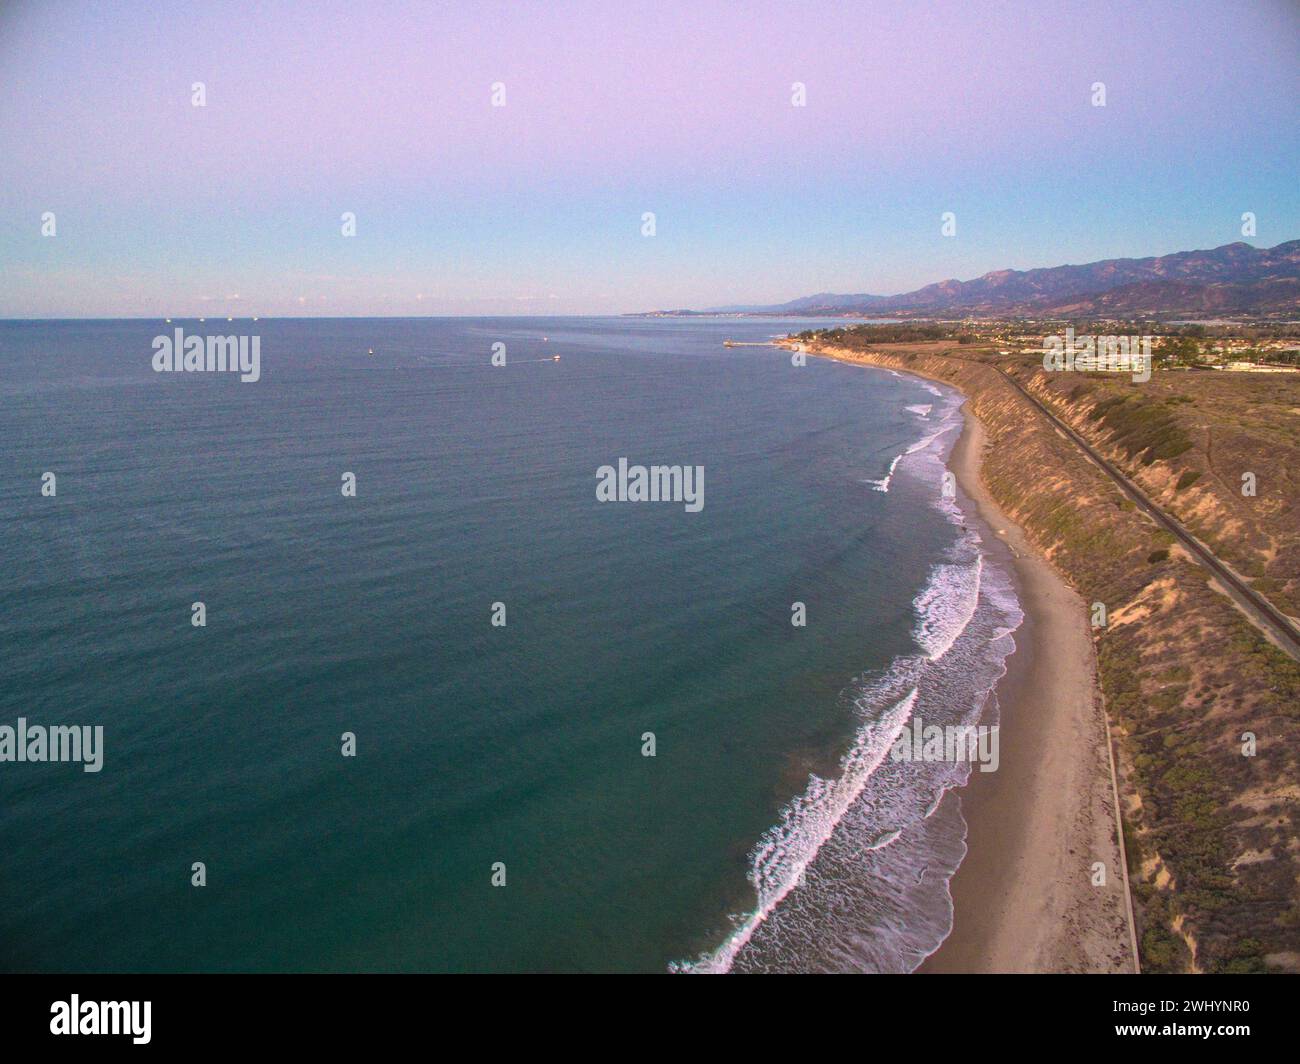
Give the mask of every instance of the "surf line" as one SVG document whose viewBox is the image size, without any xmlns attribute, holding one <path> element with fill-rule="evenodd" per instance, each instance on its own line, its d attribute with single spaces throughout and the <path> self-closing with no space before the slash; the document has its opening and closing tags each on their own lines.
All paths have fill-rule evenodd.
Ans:
<svg viewBox="0 0 1300 1064">
<path fill-rule="evenodd" d="M 879 721 L 864 725 L 841 765 L 840 775 L 831 781 L 810 776 L 810 788 L 783 809 L 781 823 L 766 832 L 755 851 L 751 878 L 758 895 L 758 904 L 741 925 L 735 928 L 718 949 L 692 962 L 675 962 L 669 966 L 672 973 L 723 974 L 729 972 L 738 954 L 777 907 L 803 881 L 805 873 L 876 770 L 896 744 L 914 710 L 919 690 L 915 687 L 886 710 Z M 763 871 L 774 866 L 782 873 L 770 887 L 764 881 Z M 893 833 L 877 845 L 886 845 L 898 835 Z"/>
</svg>

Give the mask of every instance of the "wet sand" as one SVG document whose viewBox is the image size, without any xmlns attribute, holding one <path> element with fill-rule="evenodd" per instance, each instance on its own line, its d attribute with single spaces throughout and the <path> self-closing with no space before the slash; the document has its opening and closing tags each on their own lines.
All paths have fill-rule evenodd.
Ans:
<svg viewBox="0 0 1300 1064">
<path fill-rule="evenodd" d="M 1001 712 L 1001 763 L 995 774 L 975 773 L 960 795 L 968 826 L 968 854 L 953 879 L 954 931 L 922 966 L 920 972 L 1119 972 L 1132 970 L 1104 724 L 1085 603 L 1027 543 L 1022 531 L 1005 517 L 979 481 L 979 467 L 986 437 L 982 424 L 967 411 L 965 428 L 949 462 L 960 486 L 987 525 L 1008 548 L 1024 620 L 1014 636 L 1017 646 L 997 691 Z M 1105 886 L 1094 885 L 1096 861 L 1105 865 Z"/>
<path fill-rule="evenodd" d="M 993 500 L 979 476 L 983 453 L 989 443 L 984 425 L 971 413 L 968 399 L 963 431 L 949 459 L 969 513 L 972 507 L 1000 542 L 989 546 L 1010 565 L 1024 618 L 996 693 L 1000 709 L 1000 764 L 996 773 L 975 773 L 959 794 L 968 827 L 966 856 L 951 882 L 955 922 L 950 936 L 917 970 L 922 973 L 1134 972 L 1134 963 L 1116 821 L 1106 725 L 1086 604 Z M 894 367 L 862 355 L 821 350 L 808 352 L 859 365 Z M 1098 884 L 1098 862 L 1103 867 L 1104 883 Z"/>
</svg>

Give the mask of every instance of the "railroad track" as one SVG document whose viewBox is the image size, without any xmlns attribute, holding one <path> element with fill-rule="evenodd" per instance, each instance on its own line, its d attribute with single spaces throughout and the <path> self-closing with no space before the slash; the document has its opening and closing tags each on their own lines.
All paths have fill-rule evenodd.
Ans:
<svg viewBox="0 0 1300 1064">
<path fill-rule="evenodd" d="M 946 356 L 994 368 L 1053 427 L 1082 450 L 1087 457 L 1115 482 L 1125 496 L 1182 544 L 1194 558 L 1218 579 L 1234 605 L 1249 619 L 1273 633 L 1277 641 L 1293 658 L 1300 660 L 1300 632 L 1289 618 L 1250 587 L 1179 522 L 1149 499 L 1141 489 L 1076 431 L 1002 368 L 991 363 L 956 355 Z M 1134 973 L 1141 974 L 1141 955 L 1137 940 L 1132 890 L 1128 873 L 1116 760 L 1108 713 L 1106 712 L 1106 742 L 1117 838 L 1123 875 L 1125 905 Z"/>
<path fill-rule="evenodd" d="M 1150 500 L 1144 492 L 1070 426 L 1052 412 L 1048 407 L 1001 367 L 961 356 L 949 356 L 991 367 L 1019 391 L 1022 396 L 1056 428 L 1072 441 L 1119 486 L 1123 493 L 1167 531 L 1220 580 L 1228 594 L 1248 617 L 1274 634 L 1278 642 L 1293 658 L 1300 661 L 1300 631 L 1290 619 L 1240 578 L 1179 522 Z"/>
</svg>

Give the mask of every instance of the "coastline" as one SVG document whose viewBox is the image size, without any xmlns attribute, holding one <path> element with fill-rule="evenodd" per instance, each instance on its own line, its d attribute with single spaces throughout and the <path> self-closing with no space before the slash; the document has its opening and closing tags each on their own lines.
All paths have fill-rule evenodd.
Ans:
<svg viewBox="0 0 1300 1064">
<path fill-rule="evenodd" d="M 1124 881 L 1116 827 L 1106 729 L 1086 606 L 990 495 L 979 476 L 984 452 L 990 444 L 984 424 L 973 413 L 966 395 L 963 429 L 947 461 L 960 487 L 962 507 L 977 516 L 998 541 L 987 546 L 1010 568 L 1024 619 L 1013 637 L 1017 644 L 995 689 L 1000 709 L 1001 762 L 995 774 L 974 773 L 958 794 L 967 826 L 967 853 L 948 886 L 953 902 L 953 928 L 945 940 L 916 970 L 921 973 L 1133 972 L 1134 965 L 1125 910 Z M 964 392 L 952 382 L 900 367 L 903 371 Z M 1105 865 L 1105 885 L 1093 886 L 1095 862 Z M 860 358 L 838 358 L 850 364 L 873 366 Z"/>
<path fill-rule="evenodd" d="M 1105 728 L 1085 603 L 1027 542 L 1023 531 L 1006 517 L 981 483 L 979 472 L 986 436 L 983 424 L 964 406 L 964 428 L 948 461 L 959 485 L 982 520 L 1006 546 L 1024 619 L 1015 634 L 1016 649 L 1007 659 L 1007 671 L 995 689 L 1001 711 L 1002 761 L 996 774 L 975 774 L 959 794 L 968 827 L 967 854 L 950 883 L 954 909 L 953 931 L 918 972 L 1121 972 L 1133 970 L 1123 907 L 1123 883 L 1115 826 Z M 1106 864 L 1106 886 L 1092 886 L 1093 862 Z"/>
</svg>

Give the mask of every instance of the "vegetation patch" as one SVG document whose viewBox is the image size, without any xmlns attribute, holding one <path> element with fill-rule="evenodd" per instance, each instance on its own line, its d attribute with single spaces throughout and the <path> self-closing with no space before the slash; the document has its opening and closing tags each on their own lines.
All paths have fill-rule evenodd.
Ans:
<svg viewBox="0 0 1300 1064">
<path fill-rule="evenodd" d="M 1113 441 L 1131 458 L 1135 458 L 1146 464 L 1175 457 L 1192 448 L 1192 441 L 1179 423 L 1167 404 L 1150 398 L 1128 395 L 1118 395 L 1100 401 L 1093 407 L 1088 416 L 1091 420 L 1099 422 L 1112 433 Z"/>
</svg>

